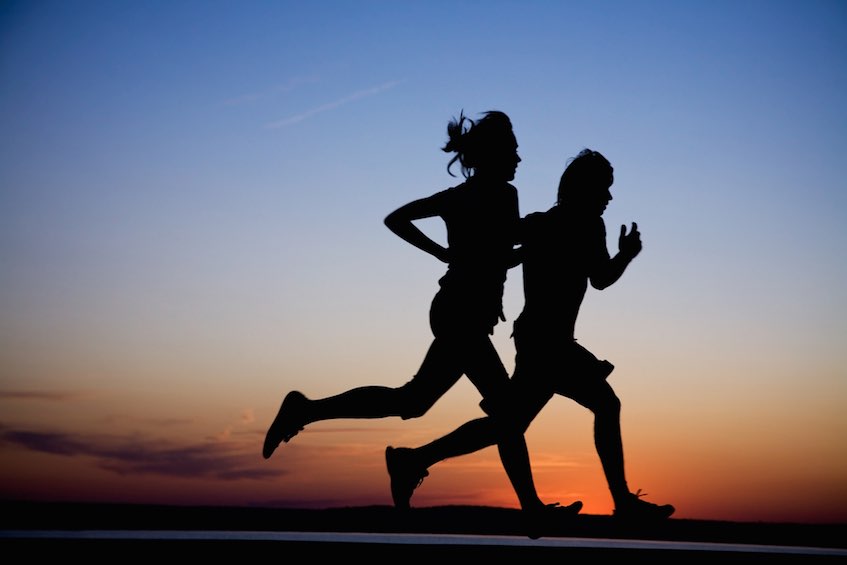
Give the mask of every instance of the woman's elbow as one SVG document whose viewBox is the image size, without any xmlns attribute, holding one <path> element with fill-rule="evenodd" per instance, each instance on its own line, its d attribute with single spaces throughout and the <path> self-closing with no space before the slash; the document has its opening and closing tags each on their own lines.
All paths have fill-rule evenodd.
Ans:
<svg viewBox="0 0 847 565">
<path fill-rule="evenodd" d="M 384 225 L 395 232 L 402 221 L 399 214 L 395 211 L 390 213 L 385 217 L 384 221 Z"/>
</svg>

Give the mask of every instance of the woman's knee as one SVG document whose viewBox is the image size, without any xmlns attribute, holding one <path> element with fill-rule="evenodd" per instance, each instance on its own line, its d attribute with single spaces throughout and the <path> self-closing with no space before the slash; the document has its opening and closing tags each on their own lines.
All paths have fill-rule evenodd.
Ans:
<svg viewBox="0 0 847 565">
<path fill-rule="evenodd" d="M 434 405 L 437 399 L 428 394 L 416 387 L 410 382 L 397 389 L 398 412 L 403 420 L 418 418 L 426 414 L 430 408 Z"/>
</svg>

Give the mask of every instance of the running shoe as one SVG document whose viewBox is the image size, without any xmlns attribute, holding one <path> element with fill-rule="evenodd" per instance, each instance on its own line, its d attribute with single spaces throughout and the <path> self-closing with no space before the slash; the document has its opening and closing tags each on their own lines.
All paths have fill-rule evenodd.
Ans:
<svg viewBox="0 0 847 565">
<path fill-rule="evenodd" d="M 305 404 L 309 401 L 300 391 L 291 391 L 284 398 L 277 415 L 267 432 L 263 447 L 263 457 L 268 460 L 282 441 L 287 442 L 303 429 L 306 423 L 305 414 Z"/>
<path fill-rule="evenodd" d="M 391 493 L 395 508 L 405 510 L 410 508 L 410 500 L 414 491 L 423 481 L 428 474 L 428 470 L 415 467 L 409 460 L 410 448 L 395 448 L 388 446 L 385 452 L 386 464 L 390 479 Z"/>
<path fill-rule="evenodd" d="M 613 516 L 628 520 L 661 520 L 669 518 L 675 511 L 675 507 L 669 504 L 658 505 L 641 499 L 646 495 L 641 493 L 641 488 L 635 493 L 630 493 L 623 503 L 616 505 Z"/>
</svg>

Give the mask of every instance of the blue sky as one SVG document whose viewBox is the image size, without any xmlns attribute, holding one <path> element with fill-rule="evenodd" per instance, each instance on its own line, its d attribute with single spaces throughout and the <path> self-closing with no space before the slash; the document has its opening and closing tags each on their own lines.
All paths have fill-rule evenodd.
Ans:
<svg viewBox="0 0 847 565">
<path fill-rule="evenodd" d="M 689 419 L 723 434 L 738 429 L 752 446 L 770 445 L 760 430 L 784 426 L 783 439 L 814 442 L 837 472 L 847 471 L 844 437 L 847 258 L 844 245 L 847 193 L 841 164 L 847 149 L 847 6 L 842 2 L 566 2 L 519 1 L 200 2 L 4 2 L 0 17 L 0 388 L 8 392 L 113 391 L 135 399 L 107 407 L 109 413 L 158 411 L 198 419 L 196 434 L 229 425 L 220 414 L 251 413 L 258 435 L 273 416 L 282 392 L 297 387 L 315 397 L 362 384 L 401 384 L 413 374 L 430 339 L 426 313 L 443 266 L 390 234 L 381 221 L 394 207 L 459 182 L 447 175 L 446 124 L 453 116 L 499 109 L 512 116 L 522 159 L 516 178 L 522 214 L 550 207 L 565 161 L 585 146 L 603 152 L 615 166 L 614 200 L 606 214 L 612 252 L 619 224 L 637 221 L 645 249 L 617 288 L 588 296 L 577 329 L 580 341 L 628 370 L 618 393 L 648 421 Z M 464 386 L 444 400 L 454 424 L 476 415 L 474 390 Z M 5 426 L 24 426 L 36 421 L 33 404 L 8 402 Z M 505 312 L 513 320 L 522 305 L 519 271 L 511 272 Z M 505 323 L 494 338 L 509 367 L 513 351 Z M 84 421 L 84 415 L 69 408 L 58 428 Z M 705 431 L 690 440 L 718 447 L 721 440 Z"/>
</svg>

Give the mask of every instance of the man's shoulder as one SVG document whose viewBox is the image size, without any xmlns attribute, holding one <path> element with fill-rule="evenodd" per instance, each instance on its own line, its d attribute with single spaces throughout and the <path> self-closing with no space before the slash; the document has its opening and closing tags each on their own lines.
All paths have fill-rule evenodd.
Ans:
<svg viewBox="0 0 847 565">
<path fill-rule="evenodd" d="M 522 219 L 523 225 L 533 228 L 537 228 L 550 223 L 554 220 L 552 213 L 553 209 L 543 211 L 537 211 L 526 214 Z"/>
<path fill-rule="evenodd" d="M 555 226 L 549 210 L 547 211 L 538 211 L 527 214 L 521 220 L 521 225 L 520 229 L 522 241 L 526 244 L 530 244 L 535 245 L 549 238 L 551 231 Z"/>
</svg>

